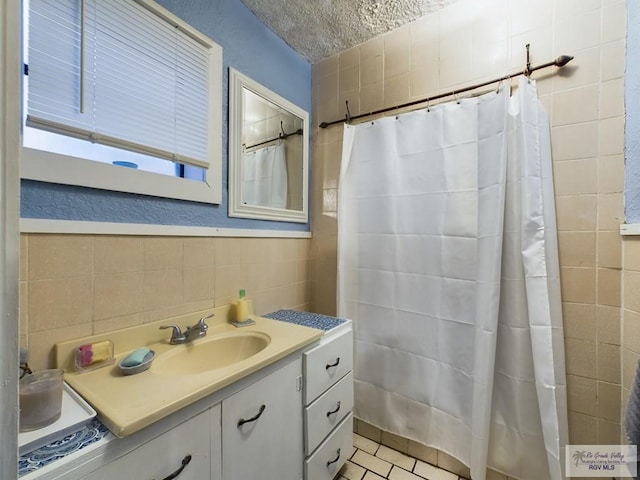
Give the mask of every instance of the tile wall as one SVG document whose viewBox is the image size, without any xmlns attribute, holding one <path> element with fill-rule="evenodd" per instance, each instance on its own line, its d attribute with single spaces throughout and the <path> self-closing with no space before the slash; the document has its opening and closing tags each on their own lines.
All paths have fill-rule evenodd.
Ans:
<svg viewBox="0 0 640 480">
<path fill-rule="evenodd" d="M 237 298 L 238 290 L 244 288 L 253 301 L 255 313 L 262 314 L 282 308 L 310 309 L 309 256 L 309 239 L 273 238 L 151 237 L 125 236 L 37 234 L 22 234 L 21 239 L 20 288 L 20 344 L 29 348 L 29 365 L 36 370 L 53 366 L 53 345 L 61 341 L 127 327 L 186 313 L 229 304 Z"/>
<path fill-rule="evenodd" d="M 622 386 L 621 351 L 625 353 L 625 369 L 633 367 L 640 351 L 640 335 L 626 336 L 621 349 L 622 243 L 618 228 L 623 221 L 623 134 L 624 118 L 623 85 L 626 25 L 625 1 L 615 0 L 460 0 L 445 9 L 313 65 L 313 124 L 345 118 L 345 99 L 352 115 L 403 103 L 516 71 L 525 67 L 525 44 L 530 43 L 532 64 L 544 63 L 564 53 L 576 57 L 563 71 L 542 70 L 535 73 L 540 98 L 551 118 L 564 318 L 570 430 L 570 442 L 578 444 L 618 444 L 621 438 Z M 314 310 L 320 313 L 336 314 L 336 219 L 338 179 L 341 151 L 341 126 L 313 130 L 313 234 L 312 245 Z M 640 331 L 640 242 L 628 241 L 625 251 L 625 330 Z M 629 374 L 625 373 L 625 389 L 629 386 Z"/>
</svg>

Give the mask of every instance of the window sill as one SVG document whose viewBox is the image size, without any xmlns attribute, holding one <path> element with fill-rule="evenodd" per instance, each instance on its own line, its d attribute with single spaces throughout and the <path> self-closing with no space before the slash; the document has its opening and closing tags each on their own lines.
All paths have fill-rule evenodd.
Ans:
<svg viewBox="0 0 640 480">
<path fill-rule="evenodd" d="M 640 224 L 621 224 L 620 227 L 620 235 L 623 236 L 629 236 L 640 235 Z"/>
<path fill-rule="evenodd" d="M 71 220 L 57 220 L 26 218 L 20 218 L 20 233 L 53 233 L 99 235 L 173 236 L 210 237 L 240 237 L 263 238 L 312 238 L 311 232 L 307 231 L 273 230 L 190 226 L 177 226 L 167 225 L 77 221 Z"/>
<path fill-rule="evenodd" d="M 207 182 L 201 182 L 107 164 L 23 147 L 21 163 L 21 177 L 25 179 L 54 183 L 139 194 L 214 204 L 220 204 L 222 187 L 221 176 L 221 168 L 219 161 L 212 164 L 207 175 Z"/>
</svg>

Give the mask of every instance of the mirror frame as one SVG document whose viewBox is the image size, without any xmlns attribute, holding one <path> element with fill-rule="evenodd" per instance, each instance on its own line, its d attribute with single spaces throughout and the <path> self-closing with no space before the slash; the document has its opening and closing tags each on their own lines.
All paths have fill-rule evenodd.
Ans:
<svg viewBox="0 0 640 480">
<path fill-rule="evenodd" d="M 306 111 L 238 71 L 230 67 L 229 72 L 229 150 L 228 173 L 229 177 L 228 192 L 228 211 L 230 217 L 235 217 L 288 222 L 308 223 L 309 216 L 308 211 L 309 169 L 309 115 Z M 248 90 L 283 109 L 302 119 L 303 136 L 302 141 L 303 149 L 302 174 L 303 182 L 302 191 L 303 197 L 302 210 L 294 210 L 255 205 L 246 205 L 242 203 L 242 167 L 241 156 L 242 152 L 243 94 L 243 88 Z"/>
</svg>

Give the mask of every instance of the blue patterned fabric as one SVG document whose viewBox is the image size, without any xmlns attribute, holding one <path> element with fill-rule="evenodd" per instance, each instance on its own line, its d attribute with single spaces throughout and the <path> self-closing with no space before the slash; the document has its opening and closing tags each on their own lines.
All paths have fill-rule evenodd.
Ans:
<svg viewBox="0 0 640 480">
<path fill-rule="evenodd" d="M 280 310 L 262 316 L 266 318 L 278 320 L 299 325 L 305 326 L 322 330 L 326 332 L 346 322 L 346 319 L 319 314 L 294 310 Z"/>
<path fill-rule="evenodd" d="M 61 439 L 23 455 L 19 459 L 18 472 L 20 476 L 38 469 L 47 465 L 56 460 L 66 456 L 100 440 L 106 436 L 109 431 L 100 421 L 94 419 L 77 432 L 68 435 Z"/>
</svg>

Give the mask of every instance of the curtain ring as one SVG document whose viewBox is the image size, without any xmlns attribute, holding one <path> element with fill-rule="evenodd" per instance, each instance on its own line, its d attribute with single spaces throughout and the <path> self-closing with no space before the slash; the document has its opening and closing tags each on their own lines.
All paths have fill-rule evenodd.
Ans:
<svg viewBox="0 0 640 480">
<path fill-rule="evenodd" d="M 458 105 L 460 104 L 460 100 L 458 95 L 456 91 L 453 92 L 453 93 L 455 100 Z"/>
</svg>

